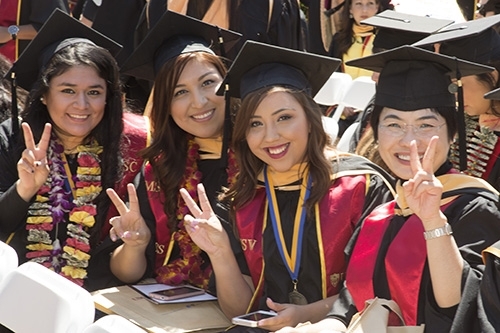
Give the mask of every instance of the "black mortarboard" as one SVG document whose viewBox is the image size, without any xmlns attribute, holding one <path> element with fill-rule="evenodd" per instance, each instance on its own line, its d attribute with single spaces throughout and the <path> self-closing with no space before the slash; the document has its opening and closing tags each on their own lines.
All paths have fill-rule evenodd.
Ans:
<svg viewBox="0 0 500 333">
<path fill-rule="evenodd" d="M 126 61 L 120 70 L 126 74 L 151 81 L 154 81 L 157 72 L 163 65 L 168 60 L 184 53 L 202 51 L 223 56 L 235 45 L 241 37 L 241 34 L 218 27 L 201 21 L 194 18 L 171 11 L 166 11 L 158 22 L 151 30 L 146 37 Z"/>
<path fill-rule="evenodd" d="M 78 42 L 88 42 L 100 46 L 109 50 L 115 57 L 121 49 L 121 45 L 118 44 L 104 35 L 88 27 L 57 8 L 51 15 L 28 46 L 13 65 L 5 77 L 11 77 L 12 73 L 15 72 L 17 85 L 29 91 L 36 80 L 42 67 L 46 65 L 54 53 L 65 47 Z"/>
<path fill-rule="evenodd" d="M 496 100 L 500 100 L 500 88 L 495 89 L 485 94 L 484 97 L 486 99 Z"/>
<path fill-rule="evenodd" d="M 491 67 L 439 54 L 412 46 L 403 46 L 398 48 L 347 62 L 348 65 L 375 71 L 380 73 L 375 96 L 375 104 L 403 111 L 413 111 L 422 109 L 449 106 L 453 107 L 457 105 L 454 93 L 457 92 L 458 104 L 458 133 L 465 133 L 465 127 L 463 109 L 463 93 L 460 80 L 462 76 L 473 75 L 490 72 L 495 69 Z M 466 159 L 465 138 L 461 134 L 459 137 L 461 164 L 462 171 L 466 168 Z M 451 84 L 451 78 L 457 78 L 457 85 Z M 457 90 L 451 90 L 454 86 Z"/>
<path fill-rule="evenodd" d="M 392 10 L 387 10 L 360 22 L 363 24 L 370 25 L 378 28 L 373 44 L 373 47 L 388 50 L 404 45 L 410 45 L 453 23 L 453 20 L 438 19 L 425 16 L 420 16 L 397 12 Z"/>
<path fill-rule="evenodd" d="M 99 46 L 109 50 L 112 55 L 116 56 L 121 49 L 121 45 L 118 44 L 104 35 L 88 27 L 57 8 L 47 20 L 27 47 L 13 65 L 5 77 L 12 79 L 12 97 L 13 101 L 12 106 L 12 127 L 14 134 L 19 130 L 18 117 L 16 87 L 17 85 L 29 91 L 37 79 L 41 70 L 49 61 L 55 53 L 68 46 L 77 43 L 87 43 Z"/>
<path fill-rule="evenodd" d="M 496 15 L 462 23 L 457 23 L 446 27 L 433 34 L 428 37 L 413 44 L 415 46 L 432 45 L 436 43 L 441 43 L 439 53 L 471 61 L 485 64 L 491 61 L 500 59 L 500 36 L 492 27 L 500 22 L 500 15 Z"/>
<path fill-rule="evenodd" d="M 262 43 L 248 40 L 243 46 L 229 70 L 218 92 L 221 95 L 226 88 L 228 96 L 244 98 L 247 94 L 260 88 L 275 85 L 290 86 L 307 91 L 312 97 L 316 94 L 340 64 L 341 60 L 333 58 Z"/>
</svg>

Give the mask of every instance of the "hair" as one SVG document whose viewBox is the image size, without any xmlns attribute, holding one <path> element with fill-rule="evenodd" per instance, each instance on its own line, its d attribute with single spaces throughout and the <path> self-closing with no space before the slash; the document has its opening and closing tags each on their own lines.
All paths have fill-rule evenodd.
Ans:
<svg viewBox="0 0 500 333">
<path fill-rule="evenodd" d="M 53 123 L 46 106 L 41 102 L 41 98 L 49 91 L 49 85 L 52 79 L 64 73 L 75 66 L 86 66 L 94 69 L 106 82 L 106 104 L 103 118 L 83 142 L 87 142 L 91 139 L 96 139 L 103 148 L 101 159 L 101 180 L 102 188 L 114 188 L 115 184 L 120 181 L 123 163 L 120 152 L 120 145 L 123 128 L 122 114 L 123 114 L 119 76 L 119 70 L 115 60 L 108 50 L 88 43 L 75 43 L 64 48 L 55 53 L 46 65 L 42 68 L 41 73 L 29 94 L 25 104 L 27 106 L 21 114 L 23 120 L 29 124 L 36 139 L 41 137 L 45 123 Z M 101 230 L 104 225 L 110 203 L 110 200 L 103 189 L 95 201 L 97 208 L 96 224 L 91 231 L 91 243 L 99 240 Z"/>
<path fill-rule="evenodd" d="M 262 88 L 250 93 L 243 99 L 240 109 L 236 115 L 232 141 L 239 169 L 239 174 L 236 181 L 222 198 L 233 200 L 233 209 L 237 210 L 249 202 L 254 196 L 258 176 L 264 167 L 265 163 L 254 155 L 249 148 L 246 138 L 249 128 L 250 120 L 260 103 L 267 97 L 276 92 L 285 92 L 294 97 L 304 110 L 310 128 L 305 159 L 308 163 L 311 176 L 314 184 L 306 204 L 308 214 L 313 213 L 314 204 L 320 201 L 330 187 L 332 170 L 332 164 L 325 155 L 325 149 L 329 148 L 329 138 L 323 127 L 320 108 L 308 94 L 293 87 L 272 86 Z"/>
<path fill-rule="evenodd" d="M 342 55 L 346 54 L 350 47 L 353 45 L 354 41 L 353 26 L 355 22 L 350 13 L 351 6 L 354 0 L 345 0 L 344 5 L 340 14 L 340 29 L 338 33 L 334 38 L 338 45 L 338 56 L 342 57 Z M 375 0 L 379 7 L 377 13 L 381 12 L 387 9 L 394 9 L 394 6 L 389 1 L 385 0 Z"/>
<path fill-rule="evenodd" d="M 444 118 L 447 125 L 448 137 L 449 140 L 452 140 L 457 132 L 458 126 L 457 121 L 457 112 L 454 107 L 440 107 L 430 108 L 432 112 L 434 112 L 440 115 Z M 378 140 L 378 127 L 380 120 L 380 116 L 385 106 L 375 105 L 374 106 L 370 119 L 370 124 L 373 131 L 374 140 Z"/>
<path fill-rule="evenodd" d="M 190 52 L 178 56 L 169 60 L 162 66 L 155 79 L 152 108 L 150 116 L 151 126 L 151 145 L 141 151 L 141 155 L 151 164 L 160 189 L 164 196 L 163 209 L 168 218 L 169 229 L 175 228 L 177 223 L 176 212 L 178 201 L 178 191 L 185 171 L 188 145 L 188 140 L 194 136 L 179 127 L 171 117 L 171 106 L 175 87 L 186 65 L 194 59 L 212 64 L 222 76 L 226 76 L 227 68 L 219 57 L 206 52 Z"/>
<path fill-rule="evenodd" d="M 496 69 L 497 78 L 494 77 L 494 72 L 489 72 L 476 75 L 475 76 L 479 82 L 487 87 L 489 91 L 500 88 L 500 60 L 495 60 L 488 63 L 488 64 Z M 497 109 L 498 102 L 494 101 L 495 100 L 490 100 L 490 108 L 494 116 L 500 117 L 500 108 Z"/>
</svg>

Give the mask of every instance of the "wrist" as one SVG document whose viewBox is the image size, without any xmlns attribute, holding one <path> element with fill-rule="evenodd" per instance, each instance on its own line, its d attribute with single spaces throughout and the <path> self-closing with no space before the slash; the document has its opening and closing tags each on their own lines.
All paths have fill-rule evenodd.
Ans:
<svg viewBox="0 0 500 333">
<path fill-rule="evenodd" d="M 21 180 L 19 179 L 16 183 L 16 190 L 18 194 L 24 201 L 28 202 L 32 201 L 31 200 L 36 194 L 38 190 L 38 188 L 34 189 L 27 189 L 23 184 Z"/>
<path fill-rule="evenodd" d="M 423 236 L 424 234 L 424 239 L 427 241 L 445 236 L 451 236 L 453 232 L 451 227 L 448 222 L 444 222 L 446 223 L 441 227 L 436 228 L 431 230 L 428 230 L 424 231 Z"/>
</svg>

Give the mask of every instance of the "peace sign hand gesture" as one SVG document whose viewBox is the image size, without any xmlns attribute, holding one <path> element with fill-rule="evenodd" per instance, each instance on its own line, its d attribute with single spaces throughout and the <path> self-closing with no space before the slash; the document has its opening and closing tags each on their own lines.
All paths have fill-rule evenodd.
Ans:
<svg viewBox="0 0 500 333">
<path fill-rule="evenodd" d="M 134 247 L 140 247 L 145 248 L 148 244 L 151 238 L 151 232 L 141 214 L 138 200 L 134 185 L 132 184 L 127 184 L 127 188 L 129 199 L 129 207 L 124 203 L 113 189 L 108 188 L 106 192 L 117 209 L 120 215 L 116 217 L 111 218 L 109 222 L 112 226 L 111 230 L 109 232 L 111 240 L 115 241 L 119 238 L 121 238 L 125 244 Z"/>
<path fill-rule="evenodd" d="M 50 142 L 51 128 L 51 124 L 46 123 L 40 141 L 36 144 L 29 124 L 25 122 L 21 124 L 23 132 L 26 148 L 22 153 L 21 157 L 17 164 L 17 168 L 19 180 L 17 181 L 16 188 L 19 195 L 27 202 L 34 196 L 47 179 L 50 170 L 47 164 L 47 150 Z"/>
<path fill-rule="evenodd" d="M 200 183 L 197 188 L 200 205 L 199 208 L 186 189 L 182 188 L 180 193 L 184 200 L 192 215 L 187 214 L 184 218 L 186 229 L 193 241 L 212 258 L 230 247 L 228 236 L 221 223 L 213 211 L 213 210 L 207 197 L 204 186 Z"/>
<path fill-rule="evenodd" d="M 439 139 L 436 135 L 430 141 L 421 163 L 418 156 L 418 152 L 416 142 L 412 141 L 410 145 L 410 164 L 413 177 L 403 184 L 404 194 L 409 207 L 422 221 L 426 230 L 436 228 L 431 224 L 437 221 L 442 221 L 443 215 L 440 209 L 440 202 L 443 190 L 442 184 L 434 175 L 434 162 L 437 144 Z"/>
</svg>

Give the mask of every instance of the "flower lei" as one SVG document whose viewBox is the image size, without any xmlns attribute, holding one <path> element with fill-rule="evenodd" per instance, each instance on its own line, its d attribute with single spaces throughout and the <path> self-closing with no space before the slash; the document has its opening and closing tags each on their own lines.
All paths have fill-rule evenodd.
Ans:
<svg viewBox="0 0 500 333">
<path fill-rule="evenodd" d="M 95 224 L 96 207 L 93 201 L 101 191 L 101 178 L 100 159 L 98 155 L 102 152 L 102 146 L 98 145 L 96 141 L 89 145 L 81 145 L 77 147 L 77 160 L 78 166 L 76 175 L 69 179 L 67 175 L 71 175 L 62 144 L 53 135 L 48 151 L 47 158 L 50 171 L 47 180 L 37 193 L 35 202 L 29 206 L 26 228 L 28 244 L 26 257 L 32 261 L 40 263 L 81 286 L 87 275 L 86 269 L 88 265 L 90 257 L 89 229 Z M 66 227 L 67 238 L 63 241 L 59 239 L 59 227 Z M 70 220 L 64 220 L 67 213 Z M 49 233 L 53 231 L 54 240 Z M 61 248 L 61 241 L 65 242 Z M 71 188 L 74 182 L 73 191 Z"/>
<path fill-rule="evenodd" d="M 177 211 L 178 229 L 173 236 L 173 240 L 178 244 L 180 251 L 180 257 L 157 269 L 157 275 L 156 280 L 160 283 L 172 285 L 178 285 L 184 282 L 188 282 L 201 288 L 207 289 L 210 276 L 212 272 L 212 268 L 209 264 L 206 268 L 201 268 L 205 261 L 201 256 L 202 251 L 192 240 L 186 230 L 184 224 L 184 216 L 189 213 L 189 209 L 180 195 L 178 196 Z M 197 187 L 201 180 L 202 175 L 198 168 L 197 162 L 199 158 L 199 146 L 192 138 L 188 143 L 188 151 L 185 172 L 180 186 L 186 189 L 194 200 L 198 202 Z M 236 160 L 232 149 L 228 149 L 228 166 L 226 170 L 228 177 L 228 185 L 232 184 L 235 180 L 237 172 Z"/>
</svg>

